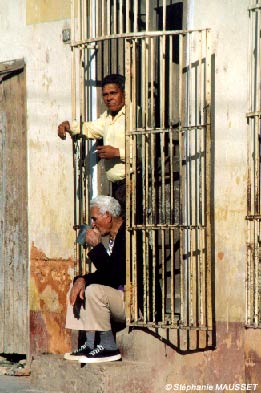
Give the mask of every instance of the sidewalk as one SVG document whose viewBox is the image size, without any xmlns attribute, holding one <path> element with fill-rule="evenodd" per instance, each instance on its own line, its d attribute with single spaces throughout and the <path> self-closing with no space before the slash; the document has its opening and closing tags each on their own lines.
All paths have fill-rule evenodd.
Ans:
<svg viewBox="0 0 261 393">
<path fill-rule="evenodd" d="M 0 393 L 30 393 L 28 392 L 35 393 L 46 393 L 41 390 L 37 390 L 31 387 L 30 381 L 30 377 L 18 377 L 14 376 L 0 375 Z"/>
</svg>

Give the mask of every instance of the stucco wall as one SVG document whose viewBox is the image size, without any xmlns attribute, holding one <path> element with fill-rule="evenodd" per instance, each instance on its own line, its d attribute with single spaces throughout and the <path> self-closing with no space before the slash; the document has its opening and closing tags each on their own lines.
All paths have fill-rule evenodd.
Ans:
<svg viewBox="0 0 261 393">
<path fill-rule="evenodd" d="M 60 121 L 71 117 L 70 88 L 70 47 L 62 42 L 62 29 L 70 27 L 70 21 L 64 18 L 64 9 L 68 10 L 69 0 L 59 1 L 59 8 L 56 1 L 48 1 L 49 6 L 53 3 L 48 12 L 40 5 L 47 2 L 34 2 L 23 0 L 12 0 L 8 1 L 0 0 L 0 12 L 1 18 L 0 31 L 1 35 L 0 48 L 0 62 L 20 58 L 24 58 L 26 65 L 28 155 L 29 229 L 29 250 L 33 242 L 36 247 L 41 250 L 50 258 L 69 257 L 73 255 L 73 243 L 74 233 L 72 229 L 73 221 L 72 164 L 71 144 L 70 140 L 63 142 L 57 137 L 57 126 Z M 56 21 L 51 22 L 52 16 Z M 42 23 L 33 23 L 34 20 Z M 31 24 L 27 24 L 29 20 Z"/>
<path fill-rule="evenodd" d="M 246 220 L 245 222 L 247 195 L 247 123 L 245 114 L 248 110 L 247 104 L 248 84 L 247 64 L 248 46 L 248 0 L 221 1 L 191 0 L 189 4 L 189 28 L 211 28 L 212 56 L 214 71 L 214 80 L 212 85 L 213 107 L 214 120 L 213 125 L 214 151 L 214 199 L 215 223 L 214 227 L 215 241 L 215 257 L 216 317 L 218 321 L 235 322 L 244 321 L 245 315 L 245 275 L 246 253 Z"/>
<path fill-rule="evenodd" d="M 26 65 L 26 84 L 28 163 L 28 220 L 29 226 L 28 241 L 30 276 L 28 280 L 30 304 L 30 339 L 32 352 L 63 352 L 71 347 L 70 334 L 64 329 L 65 315 L 65 298 L 73 272 L 74 239 L 73 220 L 73 188 L 72 165 L 72 150 L 70 138 L 62 142 L 57 135 L 57 124 L 63 120 L 71 118 L 71 55 L 70 46 L 62 43 L 62 29 L 70 27 L 70 19 L 64 19 L 70 16 L 70 0 L 56 0 L 40 1 L 12 0 L 8 1 L 0 0 L 0 62 L 23 58 Z"/>
</svg>

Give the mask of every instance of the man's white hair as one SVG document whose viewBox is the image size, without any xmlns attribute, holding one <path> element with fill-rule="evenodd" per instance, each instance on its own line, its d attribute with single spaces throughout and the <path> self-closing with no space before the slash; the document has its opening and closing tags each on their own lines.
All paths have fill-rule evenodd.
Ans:
<svg viewBox="0 0 261 393">
<path fill-rule="evenodd" d="M 110 196 L 97 196 L 90 201 L 90 206 L 91 208 L 95 206 L 99 209 L 102 214 L 104 214 L 107 212 L 113 216 L 116 217 L 120 216 L 121 212 L 121 208 L 119 202 L 114 198 Z"/>
</svg>

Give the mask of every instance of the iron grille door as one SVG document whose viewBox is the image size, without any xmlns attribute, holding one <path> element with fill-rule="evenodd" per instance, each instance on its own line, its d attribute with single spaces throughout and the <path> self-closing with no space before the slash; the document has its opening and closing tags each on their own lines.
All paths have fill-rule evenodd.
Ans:
<svg viewBox="0 0 261 393">
<path fill-rule="evenodd" d="M 127 192 L 127 276 L 126 297 L 127 323 L 131 326 L 155 326 L 202 330 L 207 331 L 212 329 L 212 282 L 210 181 L 211 175 L 211 157 L 210 96 L 211 75 L 209 30 L 189 31 L 182 30 L 183 4 L 164 1 L 98 0 L 94 1 L 76 0 L 72 2 L 72 117 L 84 121 L 93 119 L 92 102 L 94 89 L 99 91 L 101 79 L 109 73 L 121 73 L 126 75 L 126 170 Z M 88 209 L 88 191 L 92 184 L 91 170 L 85 166 L 86 182 L 83 187 L 86 191 L 86 214 Z M 91 147 L 86 145 L 87 160 Z"/>
<path fill-rule="evenodd" d="M 211 169 L 210 82 L 209 31 L 204 31 L 147 33 L 127 40 L 126 58 L 127 98 L 126 156 L 127 186 L 127 264 L 128 268 L 127 305 L 127 319 L 129 325 L 212 330 L 211 247 L 210 185 Z"/>
</svg>

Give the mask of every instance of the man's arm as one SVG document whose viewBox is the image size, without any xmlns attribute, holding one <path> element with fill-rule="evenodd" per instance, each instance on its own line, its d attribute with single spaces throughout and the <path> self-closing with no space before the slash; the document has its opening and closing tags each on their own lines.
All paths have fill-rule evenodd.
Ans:
<svg viewBox="0 0 261 393">
<path fill-rule="evenodd" d="M 120 149 L 109 145 L 104 145 L 106 146 L 99 146 L 97 147 L 98 157 L 102 159 L 111 159 L 116 157 L 120 157 Z"/>
<path fill-rule="evenodd" d="M 103 136 L 106 117 L 107 112 L 104 112 L 97 120 L 88 122 L 84 122 L 82 126 L 82 134 L 88 139 L 101 139 Z M 80 134 L 80 126 L 78 122 L 74 121 L 71 123 L 67 120 L 65 121 L 64 121 L 58 125 L 58 135 L 61 139 L 65 139 L 66 135 L 66 132 L 70 133 L 72 136 Z"/>
</svg>

